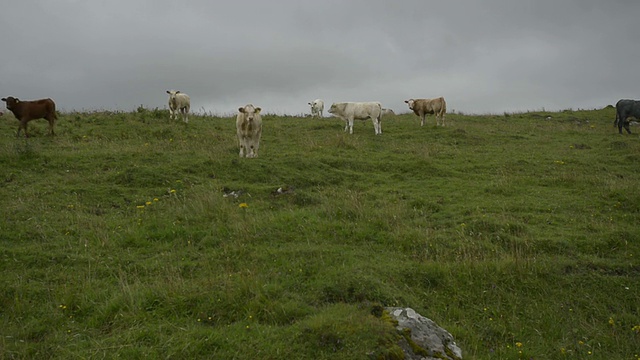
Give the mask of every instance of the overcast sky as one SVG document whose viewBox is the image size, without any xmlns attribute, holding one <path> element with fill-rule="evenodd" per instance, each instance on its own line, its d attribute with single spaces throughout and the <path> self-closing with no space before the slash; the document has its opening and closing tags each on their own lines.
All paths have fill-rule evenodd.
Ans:
<svg viewBox="0 0 640 360">
<path fill-rule="evenodd" d="M 295 115 L 309 112 L 308 102 L 318 98 L 325 99 L 325 112 L 333 101 L 378 101 L 397 112 L 408 111 L 404 99 L 444 96 L 451 110 L 478 114 L 536 110 L 591 109 L 613 104 L 620 98 L 640 98 L 640 0 L 455 0 L 439 1 L 417 0 L 241 0 L 227 1 L 203 0 L 23 0 L 4 3 L 0 9 L 0 96 L 14 96 L 24 100 L 52 97 L 61 111 L 84 110 L 133 110 L 138 106 L 167 108 L 167 89 L 177 89 L 191 95 L 192 111 L 228 115 L 249 102 L 269 113 Z"/>
</svg>

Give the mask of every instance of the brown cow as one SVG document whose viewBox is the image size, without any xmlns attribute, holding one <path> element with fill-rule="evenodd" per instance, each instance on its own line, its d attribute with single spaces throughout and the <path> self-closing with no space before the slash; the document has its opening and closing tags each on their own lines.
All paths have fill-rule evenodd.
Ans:
<svg viewBox="0 0 640 360">
<path fill-rule="evenodd" d="M 46 119 L 49 123 L 49 131 L 51 135 L 54 135 L 54 125 L 57 118 L 54 101 L 50 98 L 31 101 L 22 101 L 17 98 L 10 97 L 0 99 L 6 103 L 6 106 L 20 122 L 18 132 L 16 137 L 19 137 L 21 129 L 24 129 L 25 137 L 28 137 L 27 128 L 27 123 L 32 120 L 41 118 Z"/>
<path fill-rule="evenodd" d="M 446 103 L 443 97 L 431 99 L 410 99 L 405 101 L 409 106 L 410 109 L 414 111 L 415 114 L 421 118 L 421 126 L 424 126 L 426 114 L 434 114 L 436 118 L 436 126 L 439 125 L 439 119 L 442 119 L 442 125 L 444 128 L 445 124 Z"/>
</svg>

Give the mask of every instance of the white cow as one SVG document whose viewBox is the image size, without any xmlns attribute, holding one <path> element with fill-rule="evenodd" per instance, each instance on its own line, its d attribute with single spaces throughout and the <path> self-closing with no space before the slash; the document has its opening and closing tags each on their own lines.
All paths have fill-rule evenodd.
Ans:
<svg viewBox="0 0 640 360">
<path fill-rule="evenodd" d="M 170 119 L 178 119 L 178 113 L 182 113 L 183 122 L 188 123 L 188 114 L 190 110 L 190 99 L 188 95 L 179 91 L 175 90 L 169 90 L 165 91 L 169 94 L 168 105 L 169 105 Z"/>
<path fill-rule="evenodd" d="M 324 105 L 324 101 L 320 99 L 317 99 L 312 102 L 307 103 L 310 105 L 311 109 L 311 113 L 312 117 L 317 117 L 322 118 L 323 116 Z"/>
<path fill-rule="evenodd" d="M 361 120 L 372 119 L 374 130 L 376 135 L 382 134 L 381 125 L 382 107 L 380 102 L 343 102 L 339 103 L 333 103 L 328 112 L 342 119 L 346 122 L 345 127 L 346 132 L 348 128 L 350 134 L 353 134 L 353 124 L 354 120 Z"/>
<path fill-rule="evenodd" d="M 253 158 L 258 157 L 258 152 L 262 129 L 262 121 L 260 113 L 261 108 L 249 104 L 239 108 L 239 110 L 236 121 L 237 134 L 239 145 L 239 156 L 244 157 L 246 152 L 246 158 Z"/>
</svg>

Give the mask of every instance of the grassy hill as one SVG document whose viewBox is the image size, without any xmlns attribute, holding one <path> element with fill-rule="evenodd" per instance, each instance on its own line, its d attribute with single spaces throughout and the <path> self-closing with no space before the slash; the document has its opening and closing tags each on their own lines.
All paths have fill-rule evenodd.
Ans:
<svg viewBox="0 0 640 360">
<path fill-rule="evenodd" d="M 614 109 L 475 116 L 448 114 L 446 128 L 436 127 L 433 116 L 424 128 L 411 113 L 382 120 L 382 136 L 375 136 L 371 122 L 357 122 L 352 136 L 344 133 L 341 120 L 263 115 L 264 128 L 259 159 L 239 159 L 235 135 L 235 119 L 192 115 L 189 124 L 169 120 L 167 111 L 140 108 L 132 113 L 94 112 L 60 114 L 55 137 L 49 137 L 45 120 L 30 122 L 31 139 L 16 139 L 17 121 L 7 114 L 0 120 L 0 193 L 3 215 L 0 219 L 0 359 L 173 358 L 260 359 L 393 359 L 396 334 L 391 323 L 370 314 L 375 305 L 411 307 L 453 333 L 465 359 L 639 359 L 640 345 L 640 142 L 637 134 L 619 136 L 613 127 Z"/>
</svg>

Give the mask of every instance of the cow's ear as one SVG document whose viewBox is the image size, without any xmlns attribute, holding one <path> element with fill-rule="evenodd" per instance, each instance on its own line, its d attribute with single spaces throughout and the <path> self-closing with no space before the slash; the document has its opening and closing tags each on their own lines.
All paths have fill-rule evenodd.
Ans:
<svg viewBox="0 0 640 360">
<path fill-rule="evenodd" d="M 245 111 L 243 107 L 241 107 L 238 109 L 240 113 L 244 113 Z"/>
<path fill-rule="evenodd" d="M 165 91 L 167 92 L 165 93 L 170 94 L 170 91 L 168 90 Z"/>
<path fill-rule="evenodd" d="M 259 114 L 261 110 L 260 106 L 259 108 L 258 106 L 256 109 L 255 107 L 255 112 Z"/>
<path fill-rule="evenodd" d="M 176 91 L 176 94 L 180 93 L 180 91 Z"/>
<path fill-rule="evenodd" d="M 5 102 L 8 100 L 5 98 L 0 99 Z"/>
<path fill-rule="evenodd" d="M 408 104 L 410 102 L 407 100 L 403 101 Z"/>
</svg>

